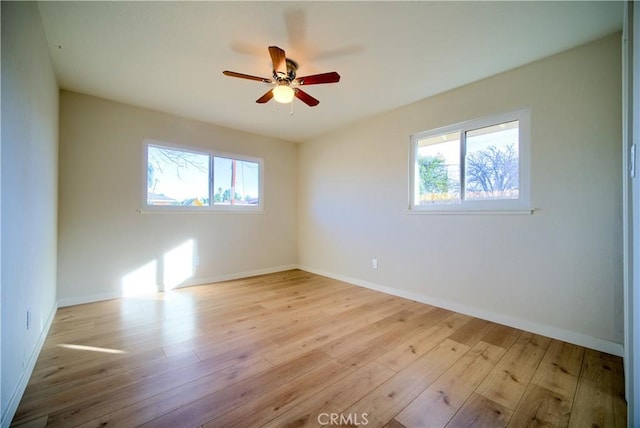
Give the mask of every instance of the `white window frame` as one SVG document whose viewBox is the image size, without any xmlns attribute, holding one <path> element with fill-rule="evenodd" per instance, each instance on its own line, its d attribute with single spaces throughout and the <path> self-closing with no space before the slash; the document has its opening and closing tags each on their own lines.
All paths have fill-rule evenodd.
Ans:
<svg viewBox="0 0 640 428">
<path fill-rule="evenodd" d="M 146 138 L 143 142 L 143 156 L 141 204 L 142 208 L 137 211 L 141 213 L 150 212 L 165 212 L 177 213 L 181 212 L 192 213 L 264 213 L 264 161 L 262 158 L 212 150 L 180 144 L 156 140 Z M 148 189 L 147 185 L 148 173 L 148 147 L 151 146 L 205 155 L 209 156 L 209 206 L 184 206 L 162 205 L 148 205 Z M 259 165 L 258 184 L 259 200 L 258 205 L 216 205 L 214 202 L 214 157 L 232 159 L 242 161 L 254 162 Z"/>
<path fill-rule="evenodd" d="M 474 119 L 421 132 L 411 135 L 410 142 L 409 177 L 409 206 L 408 213 L 425 214 L 493 214 L 529 214 L 533 213 L 530 190 L 531 186 L 530 170 L 531 122 L 529 108 L 521 108 L 508 112 Z M 416 193 L 415 188 L 418 183 L 416 167 L 418 143 L 422 139 L 447 133 L 460 132 L 460 154 L 461 186 L 464 186 L 463 177 L 465 167 L 466 151 L 466 132 L 503 123 L 515 121 L 519 120 L 519 140 L 518 144 L 519 164 L 519 190 L 517 199 L 473 200 L 462 200 L 455 203 L 431 204 L 421 205 L 416 203 Z"/>
</svg>

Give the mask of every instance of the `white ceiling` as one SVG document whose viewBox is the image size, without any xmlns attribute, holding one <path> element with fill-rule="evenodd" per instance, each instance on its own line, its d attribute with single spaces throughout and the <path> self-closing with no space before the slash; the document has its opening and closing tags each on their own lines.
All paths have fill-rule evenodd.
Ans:
<svg viewBox="0 0 640 428">
<path fill-rule="evenodd" d="M 622 26 L 623 2 L 265 2 L 235 2 L 39 2 L 39 8 L 59 84 L 62 88 L 251 132 L 299 142 L 367 116 L 393 109 L 536 60 L 618 31 Z M 268 84 L 223 76 L 222 71 L 229 70 L 270 78 L 272 66 L 267 48 L 270 44 L 278 46 L 299 63 L 298 76 L 337 70 L 341 77 L 340 83 L 305 87 L 307 92 L 321 101 L 313 109 L 294 99 L 294 116 L 289 115 L 289 106 L 254 103 L 269 88 Z"/>
</svg>

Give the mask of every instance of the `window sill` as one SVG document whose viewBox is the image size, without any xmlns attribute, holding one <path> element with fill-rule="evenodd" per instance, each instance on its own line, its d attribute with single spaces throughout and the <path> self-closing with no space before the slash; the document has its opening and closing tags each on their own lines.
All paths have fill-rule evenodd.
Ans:
<svg viewBox="0 0 640 428">
<path fill-rule="evenodd" d="M 139 214 L 243 214 L 258 215 L 267 213 L 264 209 L 257 210 L 246 209 L 248 210 L 216 209 L 180 209 L 182 208 L 174 209 L 161 209 L 144 208 L 135 210 Z"/>
<path fill-rule="evenodd" d="M 498 210 L 458 209 L 408 209 L 405 213 L 409 215 L 532 215 L 537 210 L 532 208 L 530 209 L 504 209 Z"/>
</svg>

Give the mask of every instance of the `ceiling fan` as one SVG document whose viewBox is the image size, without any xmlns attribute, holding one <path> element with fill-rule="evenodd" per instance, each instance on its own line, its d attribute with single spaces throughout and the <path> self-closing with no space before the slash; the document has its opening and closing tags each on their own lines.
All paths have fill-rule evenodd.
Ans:
<svg viewBox="0 0 640 428">
<path fill-rule="evenodd" d="M 268 48 L 273 64 L 273 78 L 264 78 L 231 71 L 223 71 L 223 74 L 227 76 L 253 80 L 275 85 L 275 86 L 255 101 L 258 103 L 265 103 L 272 99 L 283 104 L 290 103 L 296 97 L 309 106 L 313 107 L 319 104 L 319 100 L 313 97 L 299 88 L 299 86 L 332 83 L 337 83 L 340 79 L 340 75 L 336 72 L 331 72 L 318 74 L 302 77 L 296 77 L 296 73 L 298 66 L 296 62 L 286 57 L 284 50 L 276 46 L 271 46 Z"/>
</svg>

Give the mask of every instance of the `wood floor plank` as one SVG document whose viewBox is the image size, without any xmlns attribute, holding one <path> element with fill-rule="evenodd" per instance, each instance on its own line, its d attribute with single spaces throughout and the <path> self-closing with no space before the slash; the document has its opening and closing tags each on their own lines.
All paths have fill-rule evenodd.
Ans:
<svg viewBox="0 0 640 428">
<path fill-rule="evenodd" d="M 380 320 L 388 311 L 384 306 L 377 308 L 378 310 L 370 305 L 365 306 L 352 309 L 330 318 L 325 323 L 322 330 L 313 329 L 303 331 L 295 335 L 286 335 L 286 344 L 281 340 L 280 347 L 264 355 L 268 360 L 275 364 L 286 361 L 300 354 L 304 353 L 340 338 L 354 331 L 365 327 L 373 322 Z"/>
<path fill-rule="evenodd" d="M 119 314 L 121 318 L 111 322 L 104 320 L 102 316 L 96 319 L 95 324 L 98 328 L 94 327 L 87 331 L 72 329 L 63 334 L 52 335 L 46 345 L 48 347 L 58 347 L 61 343 L 76 344 L 98 347 L 120 349 L 130 352 L 134 345 L 139 351 L 145 340 L 157 341 L 160 337 L 166 343 L 175 340 L 183 340 L 188 337 L 194 337 L 202 333 L 186 314 L 193 313 L 193 307 L 185 306 L 181 303 L 172 302 L 171 305 L 177 305 L 177 309 L 172 307 L 171 312 L 178 311 L 181 321 L 174 321 L 166 311 L 162 311 L 162 317 L 158 319 L 158 313 L 157 302 L 152 302 L 150 307 L 139 307 L 143 304 L 136 301 L 135 306 L 141 308 L 132 315 L 126 315 L 127 311 Z M 55 353 L 50 353 L 47 357 L 55 357 Z M 118 334 L 104 334 L 110 332 L 118 332 Z M 102 303 L 97 303 L 99 309 Z M 161 337 L 156 333 L 162 333 Z"/>
<path fill-rule="evenodd" d="M 384 345 L 387 350 L 392 350 L 402 345 L 411 338 L 421 334 L 425 330 L 435 325 L 443 326 L 452 332 L 473 319 L 472 317 L 462 314 L 439 308 L 432 310 L 422 313 L 417 314 L 415 318 L 408 320 L 408 323 L 411 328 L 392 337 L 388 337 Z"/>
<path fill-rule="evenodd" d="M 138 426 L 159 427 L 248 426 L 255 427 L 346 426 L 404 428 L 445 426 L 572 426 L 625 427 L 624 377 L 620 358 L 407 299 L 381 293 L 303 271 L 293 270 L 212 284 L 58 309 L 11 426 L 16 427 L 121 427 Z"/>
<path fill-rule="evenodd" d="M 244 335 L 250 334 L 256 336 L 260 335 L 259 331 L 277 331 L 283 327 L 285 320 L 277 320 L 272 322 L 268 322 L 271 312 L 258 306 L 257 309 L 252 308 L 247 310 L 252 313 L 252 316 L 225 322 L 217 322 L 207 319 L 202 319 L 200 322 L 203 330 L 207 332 L 199 336 L 168 344 L 162 344 L 162 350 L 168 357 L 186 352 L 193 351 L 202 358 L 207 358 L 211 351 L 219 349 L 222 342 L 232 343 L 242 341 Z M 271 335 L 264 334 L 265 338 Z M 221 313 L 220 318 L 225 318 Z"/>
<path fill-rule="evenodd" d="M 547 352 L 542 360 L 531 381 L 532 383 L 572 399 L 575 393 L 584 355 L 585 349 L 579 346 L 556 340 L 552 340 Z"/>
<path fill-rule="evenodd" d="M 451 420 L 447 425 L 448 428 L 457 428 L 461 427 L 470 428 L 493 428 L 506 427 L 513 411 L 504 407 L 497 403 L 478 394 L 474 393 L 470 398 Z"/>
<path fill-rule="evenodd" d="M 569 426 L 577 428 L 586 426 L 595 427 L 626 427 L 626 420 L 623 414 L 626 408 L 624 397 L 624 387 L 621 381 L 623 374 L 622 364 L 619 360 L 613 359 L 599 352 L 586 349 L 573 407 L 583 410 L 578 412 L 573 411 L 570 417 Z"/>
<path fill-rule="evenodd" d="M 93 359 L 88 363 L 83 359 L 79 364 L 72 352 L 53 363 L 46 363 L 39 360 L 36 365 L 39 369 L 33 373 L 23 397 L 25 401 L 38 400 L 45 396 L 53 394 L 57 391 L 66 390 L 78 386 L 86 385 L 96 380 L 116 375 L 145 366 L 151 366 L 155 364 L 164 364 L 167 358 L 160 348 L 147 352 L 117 356 L 93 355 Z M 186 358 L 192 358 L 193 354 L 188 354 Z"/>
<path fill-rule="evenodd" d="M 397 419 L 393 419 L 385 425 L 384 428 L 409 428 L 407 427 L 396 420 Z"/>
<path fill-rule="evenodd" d="M 162 426 L 173 427 L 191 427 L 201 425 L 247 402 L 257 398 L 264 394 L 270 393 L 277 388 L 310 371 L 333 361 L 323 352 L 314 350 L 295 360 L 270 369 L 256 376 L 241 381 L 229 387 L 192 402 L 178 409 L 139 426 L 154 427 Z"/>
<path fill-rule="evenodd" d="M 395 300 L 386 304 L 382 302 L 376 305 L 367 305 L 363 307 L 358 307 L 348 311 L 362 317 L 357 321 L 362 326 L 373 324 L 393 314 L 403 312 L 411 315 L 413 313 L 405 309 L 406 302 Z M 320 319 L 307 319 L 295 324 L 291 324 L 282 332 L 272 336 L 272 340 L 281 344 L 293 342 L 317 331 L 318 322 L 331 326 L 336 324 L 331 322 L 335 318 L 324 315 Z M 348 319 L 344 314 L 337 321 Z"/>
<path fill-rule="evenodd" d="M 529 384 L 525 393 L 509 422 L 509 426 L 514 428 L 529 427 L 564 427 L 568 426 L 572 403 L 572 397 L 567 397 L 534 384 Z"/>
<path fill-rule="evenodd" d="M 183 384 L 214 373 L 248 359 L 246 355 L 240 354 L 234 359 L 230 359 L 225 355 L 223 359 L 214 358 L 192 364 L 186 367 L 150 376 L 143 382 L 121 385 L 115 385 L 107 391 L 98 396 L 86 397 L 80 402 L 50 414 L 50 419 L 51 424 L 70 425 L 76 425 L 92 419 L 97 416 L 101 416 L 158 394 L 178 387 Z"/>
<path fill-rule="evenodd" d="M 405 330 L 407 319 L 416 315 L 406 310 L 402 310 L 393 313 L 382 319 L 334 340 L 320 348 L 324 352 L 333 357 L 338 357 L 351 352 L 360 345 L 364 344 L 381 336 L 390 331 L 394 332 L 399 329 Z M 384 341 L 380 341 L 380 345 L 384 345 Z"/>
<path fill-rule="evenodd" d="M 42 387 L 43 393 L 39 398 L 27 400 L 24 405 L 19 407 L 14 418 L 16 421 L 29 420 L 37 416 L 63 411 L 68 408 L 74 408 L 77 404 L 80 396 L 83 403 L 98 399 L 108 391 L 120 390 L 147 380 L 157 375 L 173 372 L 177 370 L 188 368 L 199 361 L 194 354 L 168 360 L 161 361 L 146 365 L 140 366 L 131 370 L 104 377 L 96 377 L 92 382 L 87 379 L 84 383 L 76 382 L 72 386 L 68 383 L 51 387 Z M 57 419 L 54 417 L 49 419 L 51 424 L 56 423 Z"/>
<path fill-rule="evenodd" d="M 368 328 L 360 331 L 354 336 L 345 336 L 345 340 L 339 340 L 337 345 L 332 343 L 329 352 L 334 352 L 334 355 L 341 364 L 361 366 L 372 361 L 377 360 L 403 345 L 406 340 L 422 333 L 423 329 L 429 330 L 433 327 L 428 327 L 424 325 L 424 318 L 428 314 L 417 315 L 415 314 L 409 317 L 402 317 L 395 323 L 385 326 L 385 328 L 375 331 L 370 331 Z M 454 314 L 449 317 L 460 317 L 464 319 L 469 319 L 465 316 L 460 314 Z M 402 360 L 407 364 L 415 359 L 413 358 L 407 358 Z M 450 313 L 448 310 L 445 315 Z"/>
<path fill-rule="evenodd" d="M 438 344 L 442 342 L 458 329 L 469 322 L 470 318 L 459 314 L 454 314 L 447 317 L 436 324 L 411 338 L 406 342 L 395 348 L 390 351 L 382 357 L 378 359 L 379 362 L 396 371 L 400 370 L 423 355 Z M 441 318 L 432 318 L 434 322 Z M 445 312 L 443 316 L 448 315 Z"/>
<path fill-rule="evenodd" d="M 47 427 L 48 416 L 44 414 L 44 416 L 34 419 L 28 421 L 24 423 L 18 423 L 12 424 L 13 427 L 20 428 L 43 428 Z"/>
<path fill-rule="evenodd" d="M 284 299 L 280 298 L 269 300 L 261 300 L 260 304 L 271 310 L 291 310 L 295 311 L 308 310 L 319 307 L 325 307 L 338 306 L 351 301 L 351 296 L 345 295 L 345 290 L 349 287 L 345 284 L 339 283 L 335 283 L 324 289 L 310 289 L 303 292 L 295 292 L 287 296 Z M 361 295 L 363 290 L 357 290 L 352 296 L 356 296 Z M 318 284 L 322 281 L 318 279 Z"/>
<path fill-rule="evenodd" d="M 361 415 L 366 413 L 368 417 L 368 426 L 375 427 L 382 427 L 403 409 L 463 355 L 468 351 L 469 347 L 447 339 L 399 372 L 393 377 L 344 411 L 344 413 Z"/>
<path fill-rule="evenodd" d="M 393 376 L 396 373 L 376 362 L 371 362 L 316 394 L 297 406 L 265 424 L 262 428 L 290 428 L 304 426 L 309 427 L 319 425 L 322 420 L 318 420 L 321 414 L 340 414 L 349 406 L 357 402 L 360 398 Z"/>
<path fill-rule="evenodd" d="M 518 404 L 536 370 L 550 343 L 550 339 L 527 332 L 521 334 L 517 341 L 512 345 L 504 356 L 479 386 L 477 392 L 492 401 L 507 409 L 514 410 Z"/>
<path fill-rule="evenodd" d="M 463 326 L 451 335 L 450 339 L 471 347 L 475 346 L 485 336 L 496 327 L 496 324 L 482 319 L 474 318 L 470 322 Z M 485 341 L 487 343 L 491 343 L 486 341 Z"/>
<path fill-rule="evenodd" d="M 259 426 L 271 420 L 327 387 L 332 383 L 339 380 L 351 372 L 355 371 L 355 367 L 346 367 L 332 360 L 327 364 L 309 372 L 275 389 L 268 394 L 262 395 L 256 399 L 242 404 L 230 411 L 204 424 L 202 428 L 229 427 L 241 428 Z"/>
<path fill-rule="evenodd" d="M 479 342 L 463 356 L 401 412 L 394 418 L 399 422 L 409 427 L 444 427 L 462 406 L 497 363 L 505 353 L 505 349 L 483 342 Z"/>
<path fill-rule="evenodd" d="M 498 324 L 494 324 L 492 329 L 481 339 L 485 342 L 493 345 L 502 347 L 506 349 L 512 346 L 516 341 L 522 332 L 522 331 L 514 328 Z"/>
<path fill-rule="evenodd" d="M 124 405 L 116 410 L 81 424 L 80 427 L 103 427 L 107 426 L 118 427 L 130 427 L 137 426 L 160 417 L 192 402 L 218 391 L 231 386 L 240 381 L 261 374 L 273 366 L 263 357 L 256 357 L 219 371 L 193 380 L 177 387 L 157 394 L 129 405 Z"/>
<path fill-rule="evenodd" d="M 212 358 L 216 358 L 224 360 L 224 355 L 227 355 L 231 359 L 235 358 L 239 355 L 243 355 L 247 358 L 258 354 L 263 355 L 278 348 L 280 346 L 264 335 L 249 333 L 251 334 L 239 335 L 234 338 L 209 344 L 208 345 L 195 348 L 194 352 L 202 361 Z"/>
<path fill-rule="evenodd" d="M 339 314 L 354 308 L 355 307 L 362 307 L 363 305 L 380 303 L 384 305 L 397 300 L 391 296 L 385 295 L 373 295 L 370 293 L 363 293 L 362 295 L 358 295 L 346 298 L 343 303 L 329 306 L 323 308 L 323 312 L 330 316 Z"/>
</svg>

